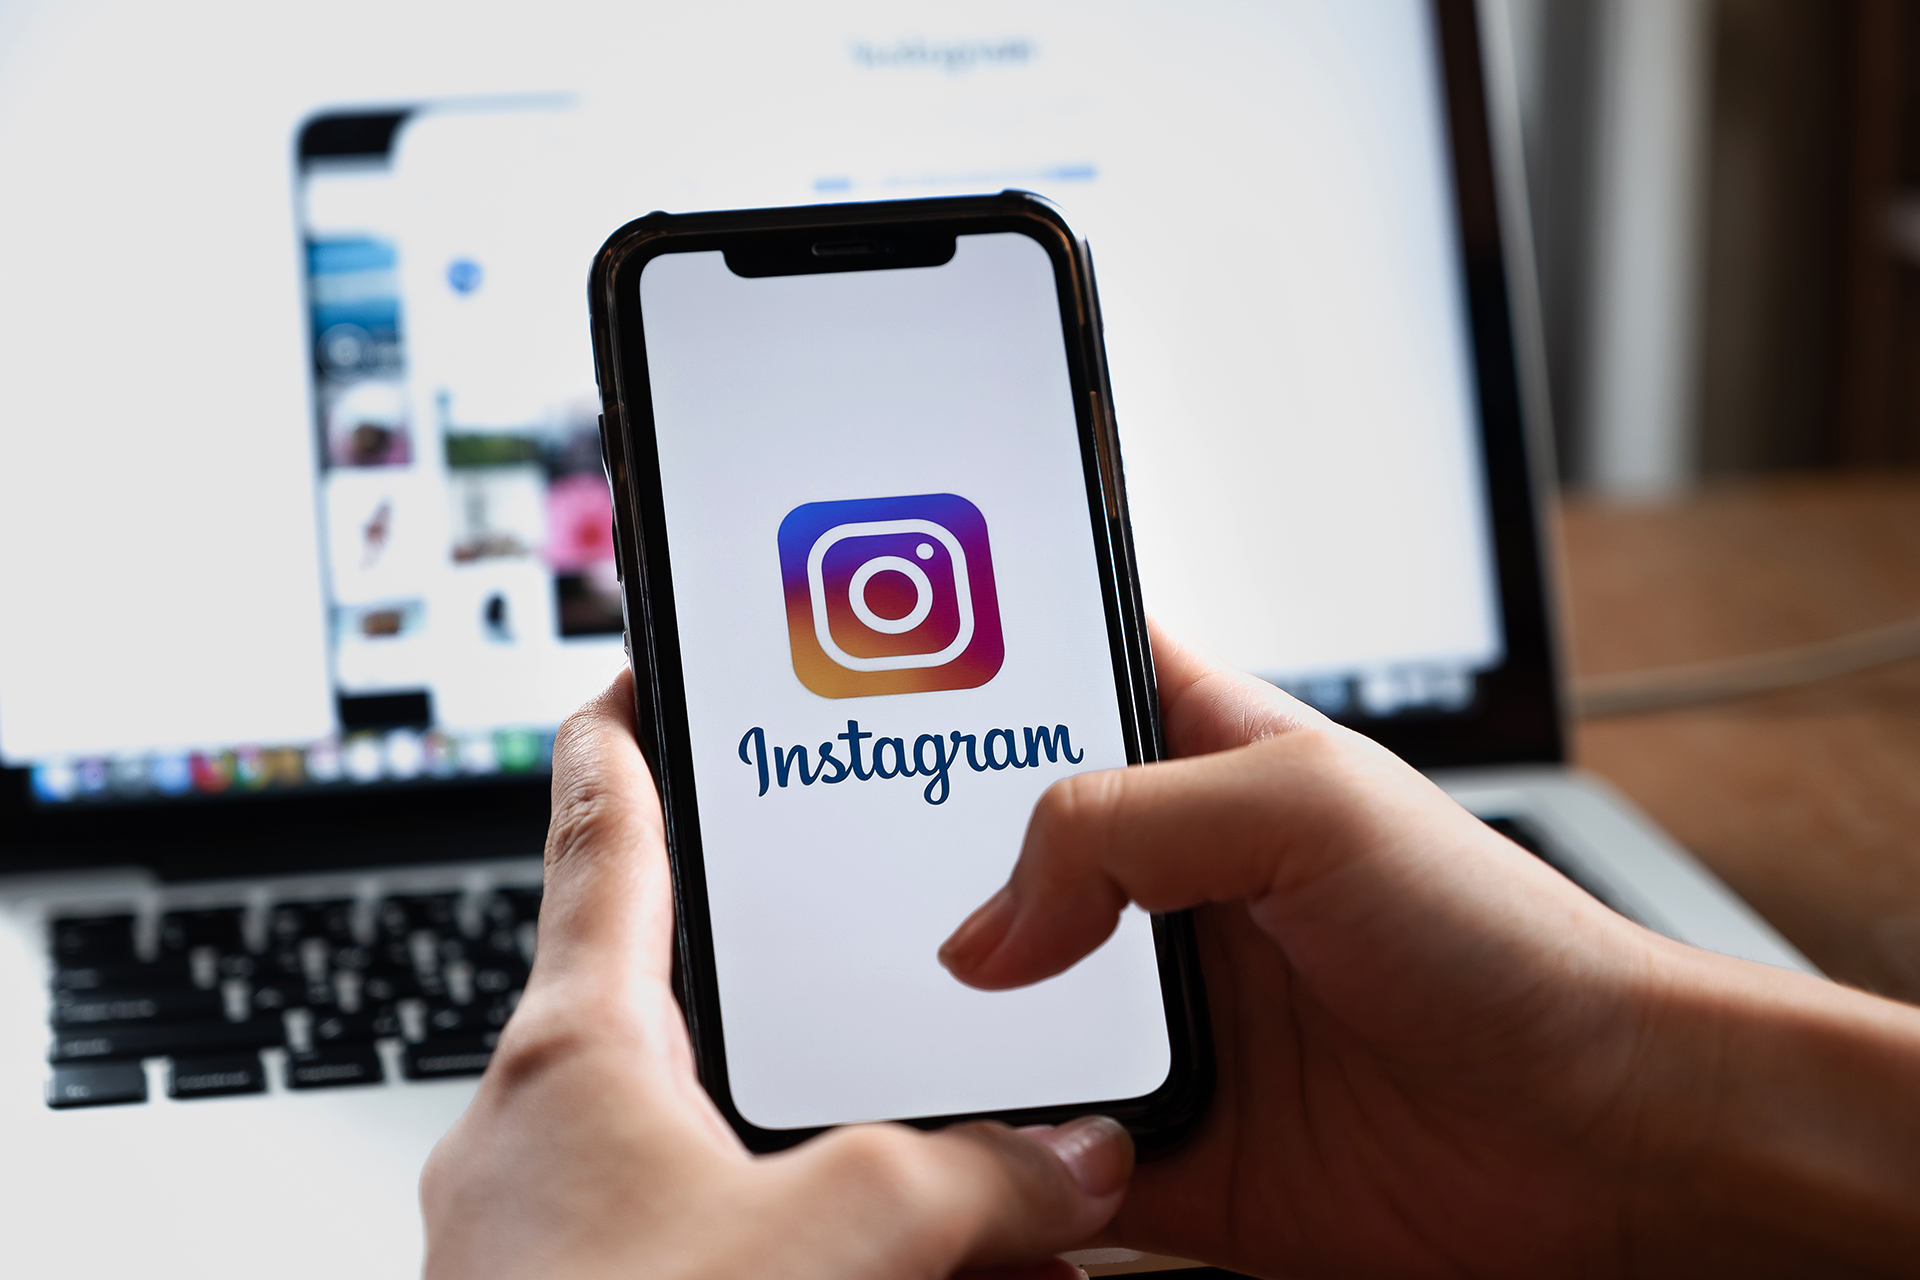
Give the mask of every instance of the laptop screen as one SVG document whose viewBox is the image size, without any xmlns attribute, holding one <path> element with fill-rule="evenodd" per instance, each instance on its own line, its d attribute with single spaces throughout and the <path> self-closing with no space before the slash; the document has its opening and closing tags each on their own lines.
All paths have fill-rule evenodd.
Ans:
<svg viewBox="0 0 1920 1280">
<path fill-rule="evenodd" d="M 0 754 L 15 807 L 41 809 L 534 783 L 548 770 L 553 730 L 624 661 L 585 307 L 586 267 L 613 228 L 643 213 L 1025 189 L 1050 197 L 1094 248 L 1146 605 L 1154 614 L 1332 714 L 1381 733 L 1483 719 L 1516 647 L 1515 568 L 1502 560 L 1497 451 L 1488 402 L 1489 285 L 1473 278 L 1473 201 L 1460 193 L 1460 71 L 1444 58 L 1448 21 L 1472 37 L 1471 12 L 1415 0 L 1219 3 L 1150 11 L 1097 6 L 771 6 L 754 22 L 630 8 L 560 12 L 539 30 L 474 22 L 463 10 L 232 37 L 271 46 L 230 57 L 176 6 L 164 25 L 132 6 L 107 38 L 49 7 L 0 88 L 0 155 L 46 199 L 6 201 L 0 224 L 9 300 L 0 407 L 10 457 L 0 476 Z"/>
</svg>

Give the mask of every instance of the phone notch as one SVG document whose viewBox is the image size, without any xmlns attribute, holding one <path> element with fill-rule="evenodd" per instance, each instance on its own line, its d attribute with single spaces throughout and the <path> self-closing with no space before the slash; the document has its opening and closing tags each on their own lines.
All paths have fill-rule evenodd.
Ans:
<svg viewBox="0 0 1920 1280">
<path fill-rule="evenodd" d="M 895 232 L 879 235 L 822 234 L 818 229 L 805 234 L 772 238 L 750 246 L 728 247 L 725 251 L 727 265 L 735 275 L 750 278 L 835 272 L 944 266 L 953 259 L 956 247 L 956 235 Z"/>
</svg>

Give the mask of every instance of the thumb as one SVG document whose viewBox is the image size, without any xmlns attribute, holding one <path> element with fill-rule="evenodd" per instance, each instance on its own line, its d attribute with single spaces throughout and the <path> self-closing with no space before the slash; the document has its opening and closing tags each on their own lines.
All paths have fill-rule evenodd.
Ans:
<svg viewBox="0 0 1920 1280">
<path fill-rule="evenodd" d="M 556 735 L 553 760 L 552 814 L 545 854 L 545 887 L 539 924 L 539 946 L 533 981 L 542 984 L 566 977 L 603 972 L 631 973 L 666 981 L 671 968 L 672 898 L 661 807 L 654 783 L 635 738 L 632 673 L 623 668 L 607 688 L 570 717 Z"/>
<path fill-rule="evenodd" d="M 835 1130 L 775 1160 L 788 1166 L 788 1175 L 807 1183 L 840 1187 L 832 1209 L 808 1227 L 843 1248 L 850 1240 L 871 1251 L 864 1274 L 951 1274 L 959 1269 L 1041 1261 L 1084 1242 L 1109 1221 L 1123 1200 L 1134 1162 L 1131 1138 L 1120 1124 L 1103 1116 L 1087 1116 L 1060 1126 L 1013 1130 L 995 1123 L 968 1123 L 928 1134 L 898 1125 L 864 1125 Z"/>
</svg>

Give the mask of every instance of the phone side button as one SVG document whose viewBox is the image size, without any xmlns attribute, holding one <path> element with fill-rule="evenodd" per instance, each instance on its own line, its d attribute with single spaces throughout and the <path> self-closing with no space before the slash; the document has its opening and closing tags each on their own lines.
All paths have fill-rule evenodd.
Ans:
<svg viewBox="0 0 1920 1280">
<path fill-rule="evenodd" d="M 605 414 L 598 415 L 599 438 L 604 470 L 608 480 L 612 502 L 612 529 L 615 545 L 615 569 L 617 582 L 624 583 L 623 557 L 620 548 L 625 544 L 618 510 L 619 505 L 616 479 L 616 471 L 611 458 L 611 449 Z"/>
</svg>

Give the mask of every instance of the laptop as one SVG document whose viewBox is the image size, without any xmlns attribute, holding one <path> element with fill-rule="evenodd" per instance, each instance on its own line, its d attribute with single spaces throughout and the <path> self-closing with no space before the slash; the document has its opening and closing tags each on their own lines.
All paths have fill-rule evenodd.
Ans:
<svg viewBox="0 0 1920 1280">
<path fill-rule="evenodd" d="M 1551 581 L 1546 402 L 1504 29 L 1464 0 L 1299 1 L 1253 7 L 1222 1 L 1145 15 L 1085 6 L 774 7 L 760 21 L 563 7 L 538 31 L 427 9 L 274 30 L 236 27 L 210 4 L 103 25 L 30 12 L 0 77 L 0 157 L 29 199 L 0 208 L 0 262 L 12 312 L 0 362 L 0 602 L 0 1273 L 387 1276 L 418 1273 L 417 1175 L 427 1151 L 467 1103 L 535 954 L 552 732 L 624 661 L 585 319 L 586 262 L 607 232 L 640 212 L 1029 188 L 1056 200 L 1096 254 L 1146 600 L 1157 614 L 1423 767 L 1464 804 L 1618 911 L 1689 944 L 1810 971 L 1774 930 L 1612 790 L 1569 766 Z"/>
</svg>

